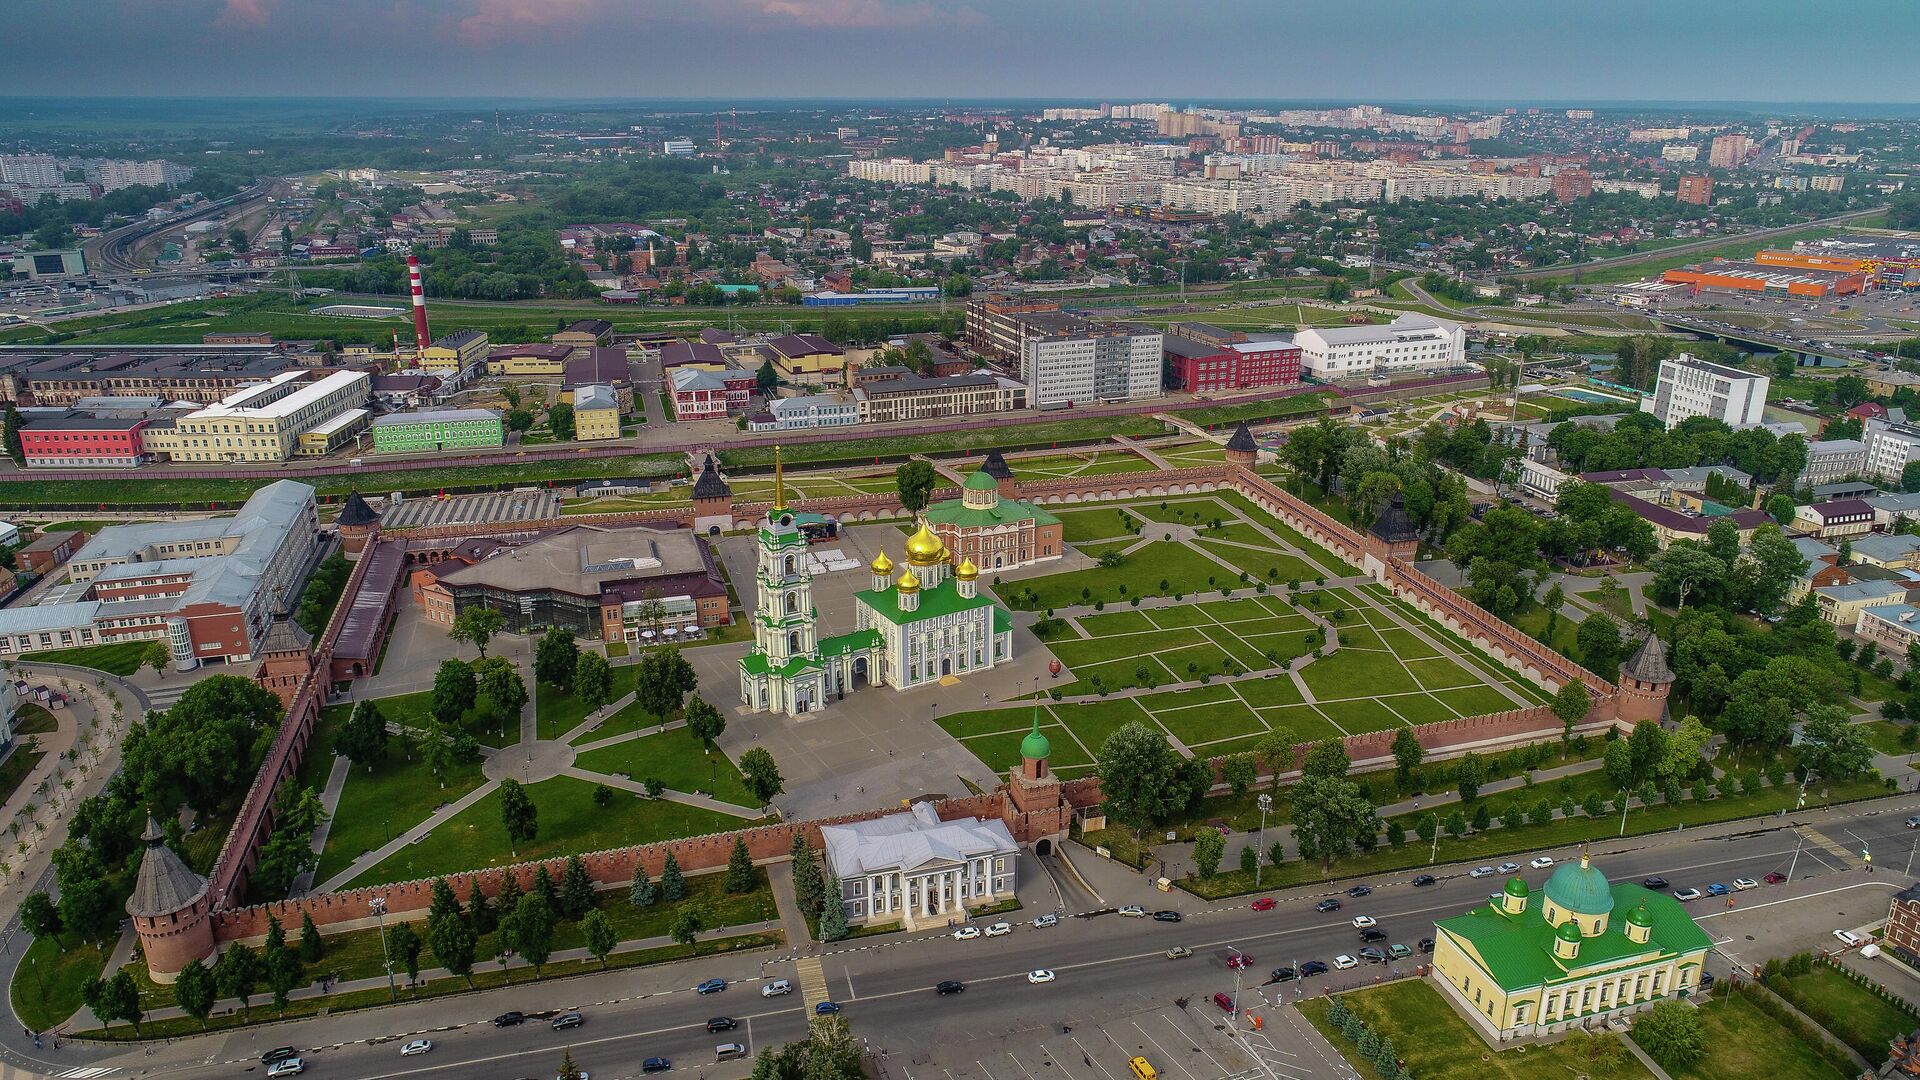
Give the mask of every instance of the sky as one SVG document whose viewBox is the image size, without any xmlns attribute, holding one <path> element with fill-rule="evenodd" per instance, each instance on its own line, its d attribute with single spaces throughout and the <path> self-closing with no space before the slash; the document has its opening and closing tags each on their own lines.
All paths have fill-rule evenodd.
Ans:
<svg viewBox="0 0 1920 1080">
<path fill-rule="evenodd" d="M 0 25 L 0 96 L 329 96 L 697 98 L 1030 98 L 1160 101 L 1331 99 L 1337 100 L 1915 102 L 1920 94 L 1908 73 L 1920 34 L 1920 2 L 1910 0 L 1382 0 L 242 0 L 5 0 Z"/>
</svg>

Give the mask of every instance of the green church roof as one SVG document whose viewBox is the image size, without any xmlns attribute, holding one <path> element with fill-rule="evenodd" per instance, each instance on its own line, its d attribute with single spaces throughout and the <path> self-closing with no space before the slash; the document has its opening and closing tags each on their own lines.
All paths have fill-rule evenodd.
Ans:
<svg viewBox="0 0 1920 1080">
<path fill-rule="evenodd" d="M 949 577 L 933 588 L 920 590 L 916 609 L 904 611 L 899 607 L 899 595 L 896 585 L 877 590 L 863 590 L 855 593 L 856 600 L 870 609 L 880 618 L 893 625 L 901 625 L 984 607 L 998 607 L 990 597 L 979 595 L 970 598 L 960 595 L 954 579 Z"/>
<path fill-rule="evenodd" d="M 1050 743 L 1046 736 L 1040 731 L 1038 715 L 1036 711 L 1032 729 L 1024 738 L 1021 745 L 1021 754 L 1024 759 L 1044 760 L 1050 757 Z"/>
<path fill-rule="evenodd" d="M 1652 929 L 1649 943 L 1634 943 L 1612 922 L 1604 933 L 1581 939 L 1580 957 L 1569 964 L 1557 960 L 1551 953 L 1558 929 L 1546 922 L 1539 909 L 1531 908 L 1522 915 L 1509 916 L 1490 904 L 1483 904 L 1464 915 L 1437 921 L 1436 929 L 1465 943 L 1483 960 L 1488 976 L 1509 993 L 1577 977 L 1582 971 L 1625 964 L 1642 957 L 1644 962 L 1706 950 L 1713 944 L 1677 901 L 1664 894 L 1650 892 L 1635 882 L 1624 882 L 1611 887 L 1611 904 L 1630 909 L 1643 903 Z"/>
<path fill-rule="evenodd" d="M 1603 915 L 1613 909 L 1613 898 L 1608 881 L 1603 873 L 1589 863 L 1565 863 L 1556 869 L 1545 887 L 1546 897 L 1561 908 L 1583 915 Z"/>
<path fill-rule="evenodd" d="M 997 490 L 998 484 L 995 478 L 983 471 L 977 470 L 968 476 L 963 485 L 966 489 L 982 491 L 989 490 Z"/>
<path fill-rule="evenodd" d="M 1643 904 L 1632 909 L 1627 916 L 1627 922 L 1636 926 L 1651 927 L 1653 920 Z"/>
<path fill-rule="evenodd" d="M 1575 921 L 1570 920 L 1557 927 L 1556 936 L 1561 941 L 1578 943 L 1581 939 L 1581 933 Z"/>
<path fill-rule="evenodd" d="M 1516 875 L 1507 882 L 1504 890 L 1506 894 L 1519 898 L 1526 898 L 1529 894 L 1529 887 L 1523 879 Z"/>
<path fill-rule="evenodd" d="M 990 527 L 1031 520 L 1038 526 L 1058 523 L 1059 519 L 1050 513 L 1026 501 L 1001 499 L 994 507 L 981 509 L 966 507 L 963 500 L 955 499 L 933 504 L 924 511 L 923 516 L 928 522 L 952 525 L 958 527 Z M 976 472 L 973 477 L 980 477 L 986 474 Z M 967 486 L 973 486 L 971 477 Z"/>
</svg>

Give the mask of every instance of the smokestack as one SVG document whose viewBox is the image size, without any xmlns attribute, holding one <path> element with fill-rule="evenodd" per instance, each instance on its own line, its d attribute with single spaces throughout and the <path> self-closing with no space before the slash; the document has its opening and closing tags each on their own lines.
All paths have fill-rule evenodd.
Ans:
<svg viewBox="0 0 1920 1080">
<path fill-rule="evenodd" d="M 417 355 L 423 354 L 431 340 L 428 325 L 421 271 L 417 256 L 409 255 L 407 262 L 412 302 L 412 309 L 416 338 Z"/>
</svg>

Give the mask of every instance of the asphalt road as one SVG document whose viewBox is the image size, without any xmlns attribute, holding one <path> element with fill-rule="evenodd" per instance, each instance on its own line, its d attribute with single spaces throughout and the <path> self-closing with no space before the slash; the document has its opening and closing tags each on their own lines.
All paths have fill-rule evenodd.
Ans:
<svg viewBox="0 0 1920 1080">
<path fill-rule="evenodd" d="M 1250 994 L 1273 967 L 1358 952 L 1354 914 L 1373 915 L 1395 943 L 1431 936 L 1433 920 L 1468 909 L 1500 887 L 1501 877 L 1470 878 L 1467 866 L 1436 867 L 1437 885 L 1413 889 L 1410 871 L 1363 881 L 1376 892 L 1325 915 L 1312 905 L 1354 883 L 1275 892 L 1276 910 L 1254 913 L 1245 898 L 1210 905 L 1181 893 L 1107 896 L 1109 903 L 1158 902 L 1187 913 L 1180 925 L 1104 914 L 1035 930 L 1030 909 L 1009 936 L 956 942 L 943 933 L 853 939 L 820 952 L 826 992 L 876 1053 L 885 1047 L 889 1071 L 911 1077 L 962 1071 L 984 1047 L 1060 1038 L 1062 1026 L 1094 1030 L 1106 1019 L 1157 1007 L 1211 1024 L 1211 994 L 1236 990 L 1225 962 L 1230 947 L 1255 958 L 1241 991 Z M 754 1050 L 802 1036 L 808 1012 L 789 953 L 760 953 L 514 988 L 174 1042 L 152 1052 L 108 1056 L 80 1047 L 57 1070 L 94 1064 L 182 1078 L 260 1075 L 260 1050 L 287 1043 L 308 1051 L 309 1077 L 503 1079 L 552 1075 L 563 1046 L 596 1079 L 638 1076 L 645 1057 L 668 1057 L 676 1074 L 731 1080 L 749 1073 L 751 1061 L 714 1063 L 715 1044 L 739 1040 Z M 1796 814 L 1721 836 L 1727 827 L 1610 841 L 1596 846 L 1595 859 L 1615 881 L 1662 874 L 1677 888 L 1794 870 L 1792 881 L 1737 895 L 1741 907 L 1828 896 L 1837 888 L 1910 881 L 1900 874 L 1920 846 L 1920 834 L 1902 823 L 1920 807 L 1920 795 L 1909 794 L 1850 809 Z M 1808 914 L 1797 938 L 1739 943 L 1744 963 L 1820 944 L 1827 930 L 1810 901 L 1787 910 Z M 492 1027 L 489 1018 L 508 1009 L 555 1012 L 577 1006 L 588 1016 L 583 1028 L 557 1034 L 541 1021 L 503 1030 Z M 1382 969 L 1364 967 L 1264 991 L 1315 993 L 1370 983 Z M 1118 1046 L 1090 1049 L 1094 1080 L 1125 1067 Z M 402 1059 L 398 1047 L 414 1034 L 428 1034 L 437 1044 L 430 1054 Z M 775 978 L 795 979 L 794 994 L 763 999 L 758 987 Z M 1726 902 L 1702 899 L 1694 908 L 1711 932 Z M 708 1034 L 704 1022 L 728 1014 L 742 1023 L 735 1033 Z M 1870 879 L 1856 856 L 1860 843 L 1870 846 L 1882 871 Z M 720 995 L 696 995 L 690 987 L 713 976 L 731 983 Z M 939 998 L 932 988 L 939 979 L 962 979 L 966 993 Z M 1199 1080 L 1228 1072 L 1192 1057 L 1186 1067 Z M 1028 985 L 1025 972 L 1042 966 L 1058 973 L 1052 985 Z M 1163 951 L 1175 943 L 1193 949 L 1193 957 L 1167 960 Z M 1552 870 L 1521 870 L 1537 889 Z M 1856 901 L 1855 910 L 1884 910 L 1881 900 Z M 1820 833 L 1803 841 L 1795 823 Z"/>
<path fill-rule="evenodd" d="M 1576 271 L 1590 271 L 1683 255 L 1731 244 L 1765 239 L 1810 228 L 1844 224 L 1880 212 L 1885 207 L 1875 207 L 1783 226 L 1741 233 L 1726 234 L 1688 243 L 1574 264 L 1564 264 L 1507 274 L 1521 280 L 1570 276 Z"/>
</svg>

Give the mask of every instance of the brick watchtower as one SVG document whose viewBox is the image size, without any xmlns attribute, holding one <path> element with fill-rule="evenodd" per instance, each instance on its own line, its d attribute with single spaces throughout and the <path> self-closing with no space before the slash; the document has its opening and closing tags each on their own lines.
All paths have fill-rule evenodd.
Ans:
<svg viewBox="0 0 1920 1080">
<path fill-rule="evenodd" d="M 1000 496 L 1004 500 L 1018 500 L 1020 493 L 1018 483 L 1000 451 L 996 449 L 987 454 L 978 470 L 994 479 Z"/>
<path fill-rule="evenodd" d="M 1657 635 L 1649 632 L 1645 636 L 1638 649 L 1620 669 L 1616 715 L 1618 721 L 1629 726 L 1644 720 L 1663 720 L 1667 715 L 1668 698 L 1675 676 L 1666 659 L 1666 648 Z"/>
<path fill-rule="evenodd" d="M 1050 742 L 1039 730 L 1038 714 L 1036 709 L 1033 727 L 1021 744 L 1022 763 L 1018 770 L 1009 773 L 1008 802 L 1003 809 L 1003 816 L 1010 831 L 1020 843 L 1055 842 L 1067 832 L 1071 809 L 1065 800 L 1060 781 L 1049 769 Z"/>
<path fill-rule="evenodd" d="M 147 844 L 131 895 L 125 904 L 141 944 L 151 978 L 157 983 L 169 984 L 190 961 L 209 957 L 214 950 L 208 882 L 185 865 L 178 855 L 165 845 L 163 833 L 151 815 L 142 839 Z"/>
<path fill-rule="evenodd" d="M 1387 556 L 1410 560 L 1416 555 L 1420 536 L 1406 509 L 1403 495 L 1395 494 L 1389 505 L 1375 520 L 1369 530 L 1369 535 L 1384 545 Z"/>
<path fill-rule="evenodd" d="M 335 522 L 347 555 L 358 555 L 377 533 L 380 519 L 379 515 L 358 492 L 350 492 Z"/>
<path fill-rule="evenodd" d="M 714 535 L 731 529 L 733 524 L 733 494 L 730 487 L 720 474 L 714 456 L 708 454 L 692 489 L 695 532 Z"/>
<path fill-rule="evenodd" d="M 1225 445 L 1225 459 L 1231 466 L 1250 469 L 1257 463 L 1259 449 L 1245 421 L 1239 423 L 1236 429 Z"/>
</svg>

